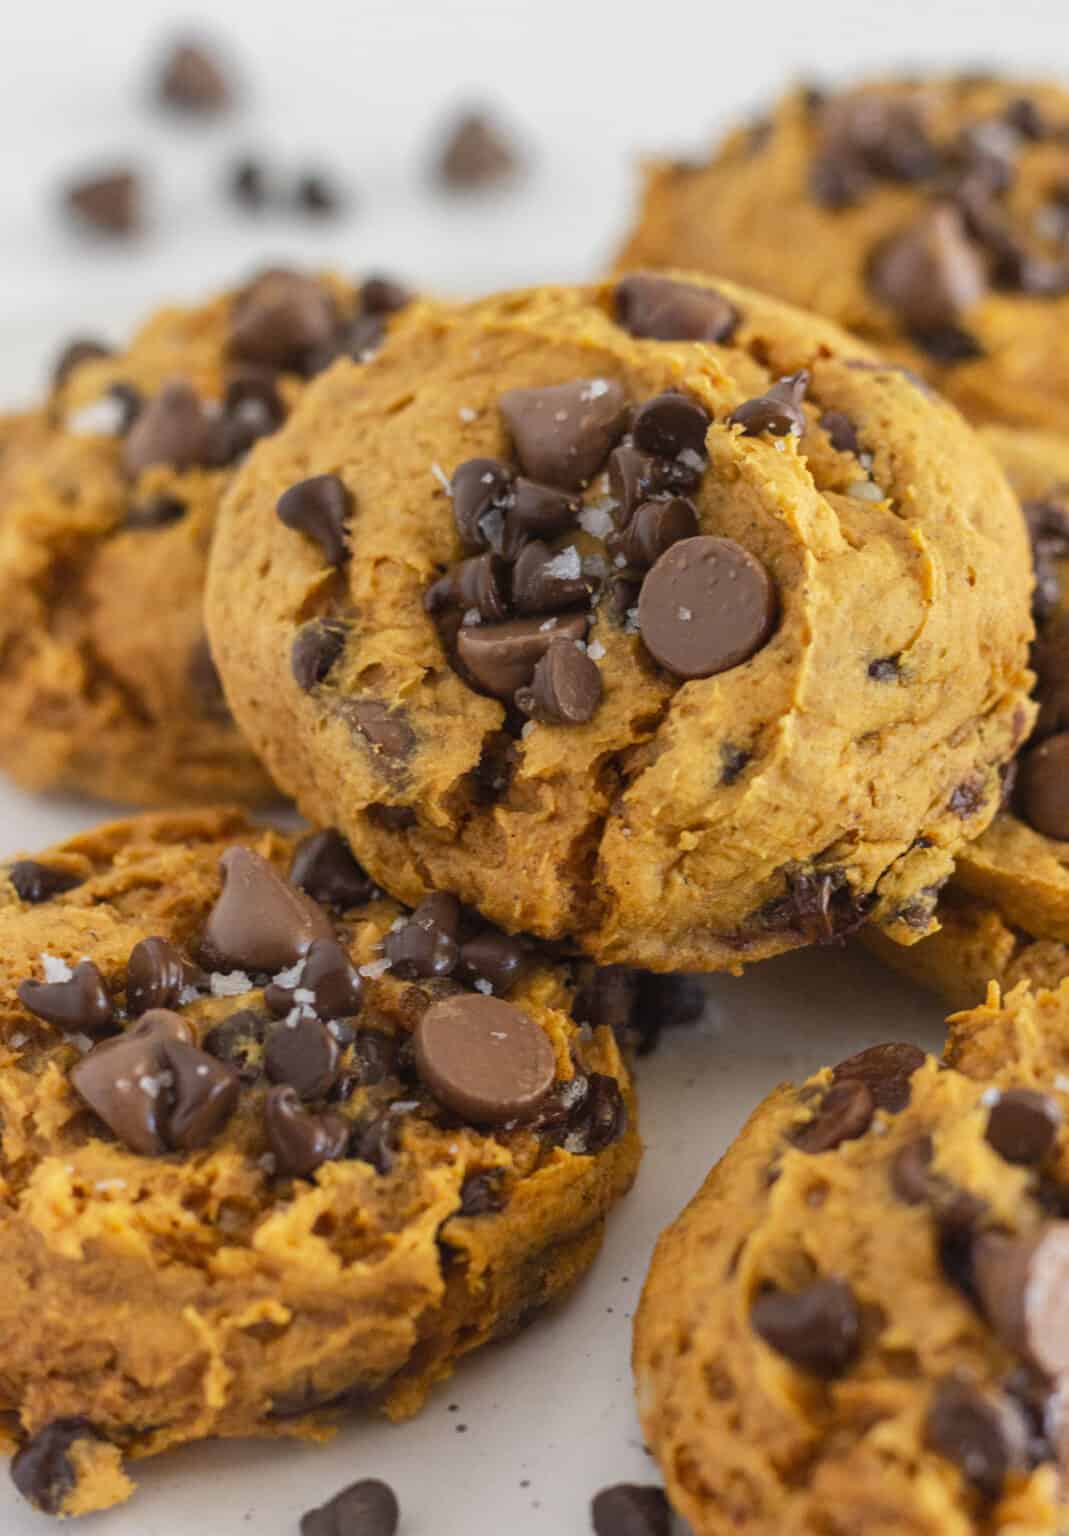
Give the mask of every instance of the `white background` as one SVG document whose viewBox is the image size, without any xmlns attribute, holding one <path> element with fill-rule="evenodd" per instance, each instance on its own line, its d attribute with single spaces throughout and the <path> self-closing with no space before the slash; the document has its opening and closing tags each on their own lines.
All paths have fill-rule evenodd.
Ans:
<svg viewBox="0 0 1069 1536">
<path fill-rule="evenodd" d="M 120 339 L 144 308 L 224 284 L 268 260 L 304 260 L 354 271 L 385 267 L 440 293 L 592 274 L 607 260 L 629 217 L 636 151 L 701 147 L 721 120 L 752 109 L 790 75 L 833 79 L 875 67 L 943 63 L 1050 71 L 1069 66 L 1069 34 L 1060 0 L 898 0 L 894 5 L 672 0 L 612 6 L 572 0 L 299 0 L 249 0 L 179 13 L 155 0 L 119 4 L 5 0 L 0 68 L 0 405 L 32 398 L 59 343 L 76 330 Z M 938 1041 L 938 1008 L 861 956 L 834 951 L 768 964 L 741 982 L 716 978 L 704 1028 L 675 1035 L 642 1069 L 647 1156 L 635 1191 L 616 1216 L 603 1257 L 573 1303 L 511 1345 L 488 1352 L 437 1393 L 421 1419 L 403 1428 L 353 1423 L 327 1451 L 282 1445 L 197 1447 L 134 1469 L 143 1486 L 132 1503 L 85 1526 L 102 1536 L 295 1535 L 299 1513 L 356 1476 L 384 1475 L 402 1497 L 404 1536 L 583 1536 L 589 1495 L 608 1481 L 655 1478 L 632 1416 L 628 1366 L 629 1322 L 653 1239 L 689 1195 L 757 1099 L 774 1084 L 884 1037 Z M 427 185 L 426 167 L 443 117 L 469 101 L 485 102 L 513 122 L 529 153 L 530 175 L 514 190 L 486 197 L 444 198 Z M 152 59 L 177 22 L 198 24 L 230 47 L 244 86 L 241 111 L 211 126 L 176 122 L 145 106 Z M 246 148 L 289 168 L 317 162 L 342 176 L 355 197 L 350 216 L 318 226 L 273 214 L 254 221 L 227 207 L 218 189 L 226 164 Z M 133 159 L 149 177 L 150 229 L 129 248 L 77 239 L 56 214 L 56 192 L 68 175 Z M 31 850 L 97 819 L 100 806 L 37 801 L 0 789 L 0 851 Z M 23 1536 L 49 1529 L 0 1482 L 0 1533 Z"/>
</svg>

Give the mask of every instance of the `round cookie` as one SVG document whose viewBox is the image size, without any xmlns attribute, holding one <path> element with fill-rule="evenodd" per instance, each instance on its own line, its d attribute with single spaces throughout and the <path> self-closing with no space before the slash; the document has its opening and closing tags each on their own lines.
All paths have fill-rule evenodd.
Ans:
<svg viewBox="0 0 1069 1536">
<path fill-rule="evenodd" d="M 1028 554 L 1016 507 L 993 461 L 954 411 L 828 325 L 731 285 L 644 277 L 589 288 L 537 288 L 451 309 L 411 308 L 366 368 L 336 367 L 308 392 L 283 429 L 249 461 L 224 504 L 205 604 L 213 649 L 237 720 L 277 781 L 317 824 L 339 825 L 376 879 L 410 904 L 434 887 L 451 890 L 502 927 L 573 940 L 598 959 L 667 971 L 727 969 L 876 920 L 904 943 L 926 930 L 922 896 L 995 813 L 1000 768 L 1027 727 Z"/>
<path fill-rule="evenodd" d="M 1069 1505 L 1060 1488 L 1065 1443 L 1060 1423 L 1069 1358 L 1066 1271 L 1069 1260 L 1069 1076 L 1069 986 L 1034 995 L 1026 987 L 951 1021 L 947 1066 L 910 1045 L 882 1045 L 769 1096 L 657 1248 L 636 1321 L 634 1359 L 640 1418 L 673 1502 L 697 1536 L 798 1536 L 855 1531 L 878 1536 L 993 1536 L 997 1532 L 1052 1536 L 1065 1528 Z"/>
<path fill-rule="evenodd" d="M 121 354 L 87 341 L 72 343 L 60 359 L 47 403 L 12 420 L 10 434 L 0 433 L 0 679 L 6 704 L 0 729 L 0 767 L 27 788 L 86 791 L 115 800 L 148 803 L 198 802 L 219 797 L 263 802 L 276 792 L 228 714 L 206 644 L 201 611 L 207 556 L 220 497 L 252 442 L 276 427 L 302 391 L 306 379 L 341 349 L 365 355 L 385 329 L 385 306 L 402 302 L 400 290 L 377 279 L 356 290 L 338 278 L 274 272 L 195 308 L 166 308 L 149 319 Z"/>
<path fill-rule="evenodd" d="M 629 1186 L 640 1157 L 628 1076 L 613 1027 L 627 1031 L 632 978 L 555 961 L 537 944 L 501 935 L 439 895 L 411 915 L 378 893 L 336 832 L 318 832 L 298 844 L 226 810 L 160 814 L 109 824 L 8 868 L 0 885 L 1 1026 L 0 1407 L 17 1434 L 12 1474 L 21 1493 L 49 1513 L 77 1514 L 112 1505 L 132 1491 L 122 1463 L 206 1436 L 322 1436 L 341 1410 L 364 1404 L 404 1418 L 469 1349 L 516 1330 L 531 1313 L 566 1293 L 596 1255 L 607 1211 Z"/>
<path fill-rule="evenodd" d="M 835 94 L 795 90 L 759 121 L 730 134 L 705 163 L 663 162 L 648 166 L 640 215 L 620 257 L 621 267 L 686 267 L 743 281 L 828 316 L 931 379 L 972 418 L 1058 431 L 1069 429 L 1069 196 L 1069 94 L 1057 86 L 964 75 L 958 78 L 875 80 Z"/>
</svg>

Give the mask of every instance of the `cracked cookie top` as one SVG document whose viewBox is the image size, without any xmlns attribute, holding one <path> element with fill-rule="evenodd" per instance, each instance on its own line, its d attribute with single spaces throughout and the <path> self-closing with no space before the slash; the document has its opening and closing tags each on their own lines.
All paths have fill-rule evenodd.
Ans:
<svg viewBox="0 0 1069 1536">
<path fill-rule="evenodd" d="M 950 407 L 831 327 L 732 285 L 635 273 L 613 284 L 511 293 L 459 308 L 413 307 L 366 368 L 337 367 L 310 390 L 282 430 L 248 462 L 226 501 L 210 573 L 207 610 L 213 648 L 238 720 L 278 781 L 316 821 L 340 826 L 376 879 L 412 904 L 436 887 L 452 891 L 500 926 L 576 942 L 598 959 L 665 969 L 727 969 L 876 920 L 907 942 L 923 933 L 955 850 L 985 827 L 997 804 L 1000 767 L 1027 726 L 1028 551 L 1014 502 L 992 459 Z"/>
</svg>

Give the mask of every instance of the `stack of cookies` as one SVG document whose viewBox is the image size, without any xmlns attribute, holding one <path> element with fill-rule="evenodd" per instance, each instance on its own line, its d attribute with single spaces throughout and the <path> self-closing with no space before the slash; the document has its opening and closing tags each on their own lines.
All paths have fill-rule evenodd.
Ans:
<svg viewBox="0 0 1069 1536">
<path fill-rule="evenodd" d="M 796 94 L 701 165 L 654 167 L 640 221 L 612 278 L 448 304 L 415 298 L 390 281 L 273 270 L 198 309 L 161 311 L 120 355 L 85 340 L 66 351 L 45 404 L 0 426 L 0 762 L 17 781 L 156 806 L 9 865 L 3 883 L 0 1375 L 19 1491 L 49 1514 L 86 1514 L 129 1496 L 129 1462 L 204 1436 L 317 1435 L 357 1404 L 405 1417 L 464 1354 L 567 1293 L 587 1267 L 640 1159 L 632 1069 L 636 1047 L 701 1004 L 680 973 L 727 971 L 852 934 L 959 1006 L 942 1062 L 905 1043 L 866 1051 L 763 1104 L 656 1254 L 635 1338 L 640 1411 L 671 1500 L 700 1536 L 1051 1534 L 1063 1527 L 1061 1402 L 1069 1359 L 1069 811 L 1063 576 L 1069 547 L 1069 96 L 972 79 Z M 664 1495 L 621 1489 L 594 1510 L 601 1536 L 666 1530 Z M 297 838 L 248 820 L 247 809 L 290 796 L 310 826 Z"/>
</svg>

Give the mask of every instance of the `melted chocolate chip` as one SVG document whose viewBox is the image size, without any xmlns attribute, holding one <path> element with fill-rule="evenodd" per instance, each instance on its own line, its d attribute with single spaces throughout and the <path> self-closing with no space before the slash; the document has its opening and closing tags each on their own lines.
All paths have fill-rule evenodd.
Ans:
<svg viewBox="0 0 1069 1536">
<path fill-rule="evenodd" d="M 457 530 L 464 549 L 478 552 L 491 544 L 490 530 L 495 520 L 502 525 L 506 508 L 510 505 L 513 481 L 512 471 L 498 459 L 476 458 L 464 462 L 454 470 L 450 483 L 450 491 Z"/>
<path fill-rule="evenodd" d="M 351 1129 L 348 1121 L 333 1112 L 315 1114 L 304 1108 L 294 1088 L 285 1083 L 269 1089 L 264 1108 L 264 1125 L 269 1147 L 276 1160 L 277 1171 L 284 1176 L 309 1177 L 325 1162 L 344 1157 L 348 1146 Z"/>
<path fill-rule="evenodd" d="M 17 989 L 18 998 L 29 1011 L 67 1033 L 78 1033 L 97 1038 L 110 1033 L 114 1022 L 114 1007 L 100 972 L 93 962 L 84 960 L 76 964 L 68 980 L 49 982 L 27 980 L 20 983 Z"/>
<path fill-rule="evenodd" d="M 220 860 L 224 886 L 206 920 L 201 946 L 209 963 L 229 969 L 236 968 L 272 973 L 287 967 L 305 955 L 315 939 L 333 939 L 333 929 L 323 910 L 304 894 L 285 882 L 266 860 L 252 850 L 239 845 L 227 849 Z"/>
<path fill-rule="evenodd" d="M 358 906 L 370 900 L 376 888 L 370 878 L 353 856 L 348 844 L 338 831 L 331 828 L 309 835 L 298 844 L 289 873 L 290 882 L 318 902 L 344 909 Z"/>
<path fill-rule="evenodd" d="M 596 712 L 602 693 L 601 673 L 593 660 L 572 641 L 564 638 L 553 638 L 542 659 L 536 664 L 530 685 L 517 690 L 515 701 L 521 712 L 540 722 L 552 724 L 581 724 L 590 720 Z"/>
<path fill-rule="evenodd" d="M 395 975 L 406 980 L 450 975 L 456 966 L 459 958 L 458 933 L 460 910 L 457 898 L 443 892 L 430 895 L 414 910 L 404 925 L 391 931 L 384 940 L 383 951 Z"/>
<path fill-rule="evenodd" d="M 739 314 L 733 305 L 714 289 L 687 283 L 650 273 L 638 273 L 623 278 L 617 283 L 613 296 L 616 321 L 634 337 L 668 341 L 686 340 L 716 342 L 728 342 L 739 322 Z"/>
<path fill-rule="evenodd" d="M 639 630 L 654 659 L 681 680 L 708 677 L 741 664 L 763 646 L 771 634 L 776 614 L 776 594 L 765 567 L 738 544 L 726 539 L 699 536 L 676 543 L 658 560 L 643 582 L 638 605 Z"/>
<path fill-rule="evenodd" d="M 457 1214 L 462 1217 L 476 1217 L 497 1212 L 504 1208 L 505 1200 L 503 1186 L 504 1175 L 502 1170 L 493 1169 L 471 1175 L 465 1179 L 460 1192 L 460 1207 Z"/>
<path fill-rule="evenodd" d="M 611 537 L 609 543 L 610 553 L 623 555 L 630 566 L 650 567 L 671 547 L 682 540 L 694 537 L 700 532 L 694 503 L 683 496 L 640 502 L 622 533 Z"/>
<path fill-rule="evenodd" d="M 875 1110 L 873 1095 L 862 1080 L 848 1080 L 832 1084 L 824 1095 L 816 1115 L 793 1135 L 792 1141 L 799 1150 L 809 1154 L 818 1154 L 836 1148 L 844 1142 L 862 1137 L 871 1125 Z"/>
<path fill-rule="evenodd" d="M 911 1089 L 910 1080 L 914 1072 L 924 1065 L 927 1057 L 921 1049 L 909 1043 L 902 1042 L 875 1045 L 848 1058 L 833 1068 L 834 1083 L 861 1082 L 869 1089 L 876 1107 L 894 1115 L 905 1108 L 909 1101 Z"/>
<path fill-rule="evenodd" d="M 403 709 L 393 709 L 383 701 L 369 697 L 344 699 L 338 707 L 338 713 L 364 740 L 379 764 L 387 774 L 395 775 L 409 759 L 416 745 L 416 737 Z"/>
<path fill-rule="evenodd" d="M 268 1020 L 250 1009 L 236 1011 L 206 1033 L 202 1042 L 205 1051 L 236 1069 L 241 1080 L 245 1082 L 255 1081 L 262 1073 L 262 1048 L 268 1032 Z"/>
<path fill-rule="evenodd" d="M 19 899 L 28 904 L 35 905 L 43 903 L 84 883 L 81 878 L 69 871 L 28 859 L 15 861 L 9 869 L 8 877 Z"/>
<path fill-rule="evenodd" d="M 608 379 L 580 379 L 540 389 L 513 389 L 500 396 L 499 408 L 524 473 L 534 480 L 567 490 L 583 488 L 600 468 L 626 426 L 628 405 L 621 385 Z"/>
<path fill-rule="evenodd" d="M 771 1290 L 759 1294 L 751 1307 L 750 1320 L 754 1331 L 774 1350 L 800 1368 L 822 1378 L 833 1379 L 843 1374 L 852 1364 L 859 1346 L 860 1316 L 852 1291 L 844 1282 L 824 1277 L 795 1293 Z"/>
<path fill-rule="evenodd" d="M 289 528 L 305 533 L 319 545 L 328 564 L 340 567 L 349 557 L 347 524 L 353 510 L 353 498 L 342 480 L 335 474 L 316 475 L 292 486 L 279 497 L 276 509 L 280 521 Z"/>
<path fill-rule="evenodd" d="M 595 1536 L 671 1536 L 672 1522 L 670 1506 L 663 1489 L 652 1485 L 620 1484 L 603 1489 L 595 1495 L 591 1503 L 591 1522 Z"/>
<path fill-rule="evenodd" d="M 874 682 L 888 682 L 897 680 L 900 675 L 900 665 L 898 657 L 885 657 L 872 660 L 867 667 L 867 674 Z"/>
<path fill-rule="evenodd" d="M 151 1009 L 171 1009 L 179 1003 L 184 989 L 203 985 L 207 980 L 202 970 L 184 958 L 174 946 L 161 937 L 149 937 L 135 944 L 128 961 L 126 984 L 126 1008 L 131 1017 L 137 1017 Z"/>
<path fill-rule="evenodd" d="M 759 927 L 776 931 L 796 931 L 809 943 L 826 944 L 836 942 L 862 925 L 871 905 L 871 897 L 853 890 L 842 869 L 817 870 L 790 866 L 784 872 L 787 894 L 768 903 L 758 915 Z"/>
<path fill-rule="evenodd" d="M 416 1062 L 420 1077 L 437 1100 L 467 1121 L 483 1126 L 533 1118 L 552 1087 L 556 1071 L 556 1056 L 546 1035 L 528 1015 L 506 1001 L 478 994 L 459 994 L 434 1003 L 421 1017 L 415 1033 Z"/>
<path fill-rule="evenodd" d="M 324 681 L 344 650 L 347 630 L 341 621 L 318 619 L 306 623 L 297 631 L 291 650 L 291 670 L 295 680 L 304 692 L 310 691 Z"/>
</svg>

